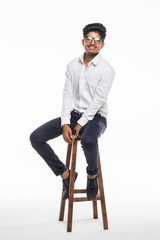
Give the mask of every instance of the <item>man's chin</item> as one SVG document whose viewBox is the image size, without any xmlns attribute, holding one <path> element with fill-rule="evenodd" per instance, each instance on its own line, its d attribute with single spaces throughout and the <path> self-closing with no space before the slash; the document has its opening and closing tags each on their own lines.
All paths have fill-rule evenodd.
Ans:
<svg viewBox="0 0 160 240">
<path fill-rule="evenodd" d="M 98 54 L 98 52 L 87 51 L 87 54 L 91 56 L 94 56 Z"/>
</svg>

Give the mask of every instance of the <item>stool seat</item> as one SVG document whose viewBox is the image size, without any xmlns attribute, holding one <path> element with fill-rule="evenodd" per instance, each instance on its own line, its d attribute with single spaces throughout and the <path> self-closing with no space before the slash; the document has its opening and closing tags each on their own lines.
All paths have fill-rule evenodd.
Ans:
<svg viewBox="0 0 160 240">
<path fill-rule="evenodd" d="M 81 140 L 81 136 L 79 135 L 74 141 L 72 144 L 68 144 L 67 152 L 66 157 L 66 167 L 69 169 L 71 162 L 70 175 L 70 186 L 69 190 L 68 209 L 67 228 L 67 232 L 71 232 L 72 230 L 72 224 L 73 208 L 73 204 L 74 202 L 91 201 L 92 201 L 93 209 L 93 218 L 96 219 L 98 218 L 97 204 L 97 200 L 100 200 L 101 204 L 102 215 L 103 221 L 103 227 L 104 229 L 108 229 L 107 211 L 106 210 L 105 198 L 103 185 L 102 174 L 100 159 L 100 154 L 98 154 L 98 182 L 99 188 L 98 193 L 95 199 L 94 200 L 90 200 L 86 197 L 74 197 L 74 194 L 85 193 L 86 193 L 86 189 L 74 189 L 74 183 L 76 163 L 77 147 L 77 142 Z M 59 221 L 63 221 L 64 217 L 65 204 L 66 200 L 62 200 L 61 196 L 61 201 L 59 217 Z M 62 186 L 62 196 L 64 190 Z"/>
</svg>

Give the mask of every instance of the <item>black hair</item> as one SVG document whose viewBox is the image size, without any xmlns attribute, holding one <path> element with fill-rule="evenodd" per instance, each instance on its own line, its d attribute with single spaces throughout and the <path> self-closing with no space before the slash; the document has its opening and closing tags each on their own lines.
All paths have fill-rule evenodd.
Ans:
<svg viewBox="0 0 160 240">
<path fill-rule="evenodd" d="M 86 25 L 83 29 L 83 36 L 86 37 L 89 32 L 95 32 L 99 33 L 99 34 L 103 40 L 103 42 L 106 36 L 106 31 L 107 31 L 105 27 L 100 23 L 94 23 Z"/>
</svg>

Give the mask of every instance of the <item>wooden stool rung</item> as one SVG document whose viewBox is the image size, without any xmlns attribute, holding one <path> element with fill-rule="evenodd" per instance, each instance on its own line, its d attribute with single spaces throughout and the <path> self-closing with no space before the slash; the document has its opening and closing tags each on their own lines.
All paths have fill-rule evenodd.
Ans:
<svg viewBox="0 0 160 240">
<path fill-rule="evenodd" d="M 88 201 L 93 201 L 93 200 L 88 200 L 88 198 L 86 197 L 75 197 L 77 198 L 73 198 L 74 203 L 75 202 Z M 101 200 L 100 196 L 97 196 L 94 200 L 95 201 L 100 200 Z"/>
<path fill-rule="evenodd" d="M 74 193 L 86 193 L 86 189 L 74 189 Z"/>
</svg>

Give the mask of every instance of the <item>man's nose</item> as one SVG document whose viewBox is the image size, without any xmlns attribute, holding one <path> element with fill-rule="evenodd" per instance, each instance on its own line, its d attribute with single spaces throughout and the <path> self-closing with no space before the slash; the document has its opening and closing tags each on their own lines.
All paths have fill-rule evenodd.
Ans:
<svg viewBox="0 0 160 240">
<path fill-rule="evenodd" d="M 92 44 L 92 41 L 95 45 L 95 40 L 93 38 L 90 43 Z"/>
</svg>

